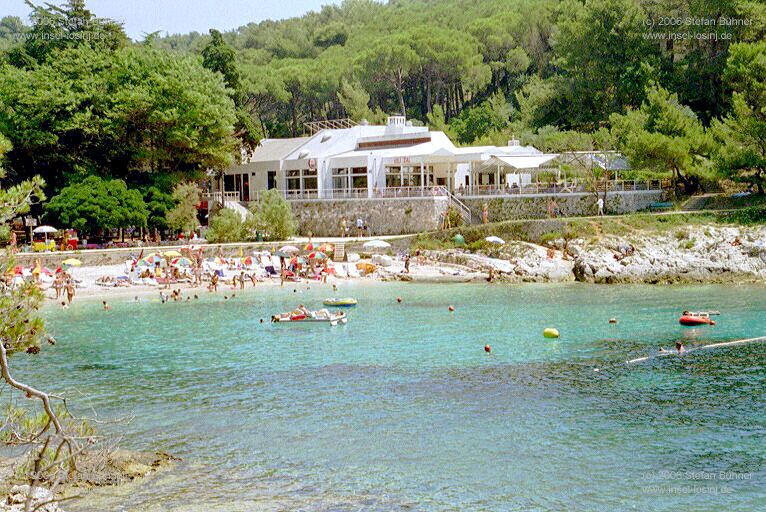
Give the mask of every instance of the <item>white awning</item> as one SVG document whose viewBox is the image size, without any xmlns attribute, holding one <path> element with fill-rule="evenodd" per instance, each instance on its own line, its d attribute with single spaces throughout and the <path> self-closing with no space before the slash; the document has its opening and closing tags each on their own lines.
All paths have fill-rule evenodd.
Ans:
<svg viewBox="0 0 766 512">
<path fill-rule="evenodd" d="M 485 164 L 488 166 L 495 166 L 499 165 L 505 167 L 511 167 L 517 170 L 537 169 L 542 165 L 558 157 L 558 154 L 544 154 L 540 155 L 518 156 L 494 156 Z"/>
</svg>

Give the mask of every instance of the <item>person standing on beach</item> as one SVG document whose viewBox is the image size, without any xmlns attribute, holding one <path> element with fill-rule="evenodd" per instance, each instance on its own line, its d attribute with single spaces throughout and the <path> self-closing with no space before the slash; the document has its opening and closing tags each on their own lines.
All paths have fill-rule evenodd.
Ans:
<svg viewBox="0 0 766 512">
<path fill-rule="evenodd" d="M 240 275 L 239 281 L 240 283 L 240 289 L 244 289 L 245 287 L 245 273 L 243 270 Z"/>
<path fill-rule="evenodd" d="M 67 305 L 71 305 L 72 302 L 75 294 L 75 290 L 71 278 L 66 281 L 65 290 L 67 298 Z"/>
<path fill-rule="evenodd" d="M 211 278 L 211 290 L 215 293 L 217 293 L 217 291 L 219 279 L 218 273 L 214 271 Z"/>
<path fill-rule="evenodd" d="M 404 271 L 405 273 L 409 273 L 410 271 L 410 257 L 409 253 L 406 253 L 404 259 Z"/>
<path fill-rule="evenodd" d="M 53 287 L 56 295 L 55 296 L 56 300 L 60 299 L 62 289 L 63 285 L 62 279 L 60 274 L 56 275 L 56 276 L 54 280 Z"/>
</svg>

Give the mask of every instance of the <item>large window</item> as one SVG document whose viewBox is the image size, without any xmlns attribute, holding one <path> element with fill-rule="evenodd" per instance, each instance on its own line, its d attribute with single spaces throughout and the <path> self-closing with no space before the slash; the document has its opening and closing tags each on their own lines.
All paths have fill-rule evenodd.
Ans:
<svg viewBox="0 0 766 512">
<path fill-rule="evenodd" d="M 286 172 L 286 186 L 288 191 L 301 191 L 301 170 L 290 170 Z"/>
<path fill-rule="evenodd" d="M 288 194 L 294 196 L 304 196 L 311 197 L 316 196 L 318 186 L 317 169 L 302 169 L 300 170 L 288 170 L 286 173 L 286 184 Z"/>
<path fill-rule="evenodd" d="M 368 186 L 367 167 L 357 167 L 355 168 L 337 168 L 332 170 L 332 182 L 333 194 L 339 197 L 343 195 L 352 193 L 356 196 L 362 195 Z"/>
</svg>

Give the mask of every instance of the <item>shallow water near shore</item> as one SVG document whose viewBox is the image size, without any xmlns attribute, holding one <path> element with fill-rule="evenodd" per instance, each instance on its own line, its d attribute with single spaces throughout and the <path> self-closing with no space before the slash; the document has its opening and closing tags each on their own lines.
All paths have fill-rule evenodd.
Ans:
<svg viewBox="0 0 766 512">
<path fill-rule="evenodd" d="M 348 283 L 334 294 L 328 286 L 263 288 L 226 300 L 203 291 L 198 302 L 164 304 L 148 298 L 135 305 L 127 298 L 112 301 L 113 311 L 101 311 L 99 302 L 80 303 L 66 312 L 50 306 L 45 314 L 58 343 L 36 356 L 14 357 L 16 377 L 52 391 L 79 391 L 72 401 L 84 415 L 92 406 L 103 419 L 134 415 L 130 423 L 102 427 L 122 434 L 125 448 L 166 451 L 184 459 L 176 468 L 118 489 L 102 489 L 65 507 L 67 511 L 398 510 L 448 511 L 545 510 L 757 510 L 766 496 L 766 342 L 718 349 L 627 365 L 623 363 L 683 340 L 688 347 L 766 334 L 766 286 L 425 285 Z M 354 296 L 360 301 L 346 326 L 269 324 L 270 315 L 302 303 L 317 309 L 323 297 Z M 684 328 L 676 322 L 682 309 L 716 309 L 722 312 L 715 327 Z M 543 339 L 542 330 L 550 325 L 562 332 L 559 340 Z"/>
</svg>

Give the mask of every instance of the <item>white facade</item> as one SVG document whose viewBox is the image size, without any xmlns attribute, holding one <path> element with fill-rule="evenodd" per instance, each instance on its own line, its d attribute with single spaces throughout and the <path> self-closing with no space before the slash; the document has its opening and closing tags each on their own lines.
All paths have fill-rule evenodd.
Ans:
<svg viewBox="0 0 766 512">
<path fill-rule="evenodd" d="M 224 192 L 236 192 L 240 201 L 256 200 L 259 192 L 273 188 L 283 191 L 288 199 L 320 199 L 394 197 L 443 193 L 447 190 L 465 194 L 480 193 L 482 189 L 523 186 L 531 181 L 531 172 L 554 159 L 558 155 L 546 155 L 531 146 L 522 146 L 512 140 L 508 146 L 456 147 L 442 131 L 431 131 L 426 127 L 414 127 L 401 116 L 390 116 L 386 125 L 360 125 L 349 128 L 321 130 L 312 136 L 288 139 L 264 139 L 254 153 L 242 163 L 226 170 L 224 178 Z"/>
</svg>

